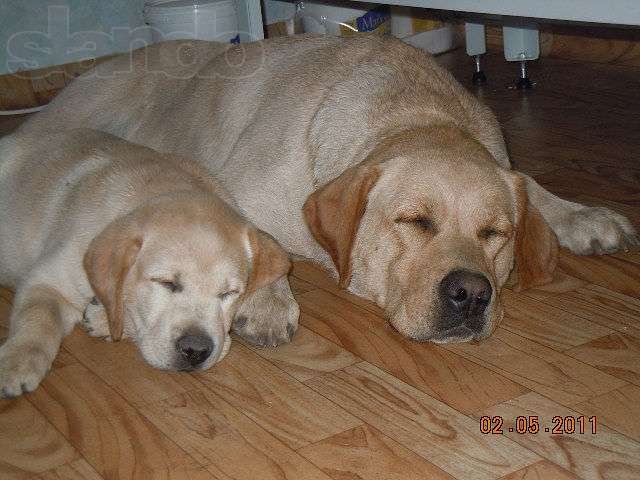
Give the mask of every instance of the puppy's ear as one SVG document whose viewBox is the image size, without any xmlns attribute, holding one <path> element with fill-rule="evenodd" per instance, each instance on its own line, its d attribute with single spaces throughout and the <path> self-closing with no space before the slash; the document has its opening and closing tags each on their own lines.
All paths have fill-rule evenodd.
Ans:
<svg viewBox="0 0 640 480">
<path fill-rule="evenodd" d="M 350 282 L 351 274 L 351 252 L 358 228 L 367 203 L 368 194 L 380 176 L 380 169 L 375 166 L 361 166 L 348 169 L 336 179 L 317 190 L 308 197 L 303 207 L 303 213 L 307 226 L 318 243 L 330 254 L 339 275 L 339 283 L 341 287 L 346 288 Z"/>
<path fill-rule="evenodd" d="M 518 175 L 516 186 L 517 204 L 517 229 L 515 243 L 515 283 L 514 290 L 518 291 L 552 282 L 558 259 L 558 241 L 556 236 L 537 209 L 529 202 L 524 179 Z"/>
<path fill-rule="evenodd" d="M 87 251 L 84 256 L 84 268 L 93 291 L 106 309 L 111 337 L 115 342 L 122 338 L 124 323 L 124 310 L 123 287 L 125 279 L 129 270 L 133 264 L 142 245 L 142 241 L 131 221 L 121 220 L 113 223 L 108 226 L 91 242 Z"/>
<path fill-rule="evenodd" d="M 250 228 L 248 233 L 250 246 L 252 257 L 252 265 L 246 293 L 250 293 L 259 289 L 271 283 L 288 274 L 291 268 L 291 263 L 288 255 L 280 245 L 269 235 L 257 229 Z"/>
</svg>

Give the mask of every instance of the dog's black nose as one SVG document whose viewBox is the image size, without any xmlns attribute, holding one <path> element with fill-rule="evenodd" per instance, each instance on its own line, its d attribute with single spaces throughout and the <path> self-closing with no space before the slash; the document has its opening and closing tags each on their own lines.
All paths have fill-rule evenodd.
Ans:
<svg viewBox="0 0 640 480">
<path fill-rule="evenodd" d="M 196 367 L 206 361 L 212 353 L 214 346 L 213 340 L 209 336 L 202 334 L 185 334 L 176 341 L 176 349 L 183 360 L 191 367 Z"/>
<path fill-rule="evenodd" d="M 481 326 L 483 322 L 479 322 L 492 297 L 492 288 L 488 279 L 482 274 L 466 270 L 456 270 L 447 274 L 440 283 L 440 294 L 445 311 L 451 319 L 452 326 L 464 324 L 469 328 L 476 329 Z"/>
</svg>

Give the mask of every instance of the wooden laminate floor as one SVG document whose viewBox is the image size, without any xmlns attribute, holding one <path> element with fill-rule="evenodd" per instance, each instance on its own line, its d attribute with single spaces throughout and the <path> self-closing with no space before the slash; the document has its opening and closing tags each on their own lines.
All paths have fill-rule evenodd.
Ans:
<svg viewBox="0 0 640 480">
<path fill-rule="evenodd" d="M 67 338 L 52 371 L 37 391 L 16 400 L 0 400 L 0 479 L 9 479 L 281 479 L 300 480 L 395 479 L 640 479 L 640 252 L 602 257 L 576 257 L 563 252 L 556 280 L 546 287 L 517 294 L 505 292 L 506 319 L 496 333 L 484 343 L 441 346 L 409 342 L 389 327 L 375 306 L 339 290 L 329 278 L 310 264 L 296 263 L 291 280 L 302 309 L 301 326 L 292 344 L 275 349 L 257 350 L 235 341 L 225 362 L 202 374 L 157 372 L 144 364 L 133 345 L 102 343 L 77 331 Z M 477 93 L 496 110 L 504 128 L 516 167 L 535 176 L 544 186 L 566 198 L 613 207 L 640 223 L 640 68 L 577 64 L 546 59 L 531 65 L 536 91 L 523 93 L 509 88 L 518 68 L 493 56 L 485 63 L 490 85 Z M 440 58 L 467 85 L 471 61 L 457 51 Z M 502 433 L 480 433 L 480 416 L 503 417 Z M 584 433 L 551 434 L 554 416 L 568 428 L 585 418 Z M 517 433 L 516 417 L 539 419 L 539 433 Z M 12 298 L 10 291 L 0 289 L 0 323 L 6 325 Z M 0 117 L 0 127 L 6 132 L 16 123 Z M 595 435 L 589 417 L 598 419 Z"/>
</svg>

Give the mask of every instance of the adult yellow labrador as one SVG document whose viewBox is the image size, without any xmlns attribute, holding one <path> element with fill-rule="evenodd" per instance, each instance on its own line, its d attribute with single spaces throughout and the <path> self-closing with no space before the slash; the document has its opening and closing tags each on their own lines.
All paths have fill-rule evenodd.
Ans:
<svg viewBox="0 0 640 480">
<path fill-rule="evenodd" d="M 224 357 L 230 346 L 229 328 L 239 303 L 245 295 L 287 274 L 289 258 L 273 239 L 246 222 L 220 197 L 225 194 L 207 172 L 191 161 L 173 158 L 98 131 L 78 130 L 60 134 L 18 135 L 0 138 L 0 282 L 17 290 L 8 339 L 0 348 L 0 396 L 13 396 L 35 389 L 52 364 L 64 336 L 81 321 L 92 335 L 133 338 L 147 363 L 162 369 L 206 369 Z M 83 318 L 84 309 L 95 294 L 103 305 L 92 303 Z"/>
<path fill-rule="evenodd" d="M 158 44 L 109 61 L 77 80 L 24 128 L 43 132 L 49 125 L 66 126 L 88 125 L 164 151 L 174 151 L 195 156 L 203 166 L 217 173 L 243 213 L 257 225 L 274 236 L 289 252 L 314 260 L 335 272 L 342 286 L 383 306 L 395 328 L 413 339 L 443 342 L 486 338 L 502 318 L 500 293 L 515 262 L 520 287 L 549 281 L 556 262 L 557 242 L 579 254 L 608 253 L 638 242 L 635 231 L 625 218 L 605 208 L 593 208 L 563 200 L 542 189 L 528 176 L 512 171 L 500 128 L 493 114 L 466 91 L 428 55 L 391 38 L 360 36 L 349 38 L 298 36 L 231 47 L 214 43 L 181 41 Z M 234 328 L 249 341 L 261 344 L 287 341 L 299 313 L 285 278 L 249 296 L 239 310 Z"/>
</svg>

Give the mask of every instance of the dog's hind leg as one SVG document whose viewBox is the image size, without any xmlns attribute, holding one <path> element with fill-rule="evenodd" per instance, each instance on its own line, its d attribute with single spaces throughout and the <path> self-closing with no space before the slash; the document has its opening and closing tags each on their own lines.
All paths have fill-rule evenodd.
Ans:
<svg viewBox="0 0 640 480">
<path fill-rule="evenodd" d="M 18 291 L 11 317 L 9 336 L 0 349 L 0 397 L 13 397 L 34 390 L 45 376 L 58 352 L 62 339 L 80 319 L 81 313 L 68 303 L 60 293 L 48 286 L 35 286 Z"/>
<path fill-rule="evenodd" d="M 273 283 L 254 292 L 244 300 L 236 315 L 232 326 L 232 330 L 250 344 L 262 347 L 270 347 L 289 342 L 298 327 L 299 307 L 294 298 L 286 275 Z"/>
<path fill-rule="evenodd" d="M 535 206 L 558 237 L 559 243 L 573 252 L 580 255 L 604 254 L 616 252 L 621 249 L 627 250 L 631 247 L 640 245 L 639 239 L 636 231 L 627 218 L 605 207 L 592 207 L 564 200 L 554 195 L 539 185 L 530 176 L 524 175 L 529 201 Z"/>
</svg>

